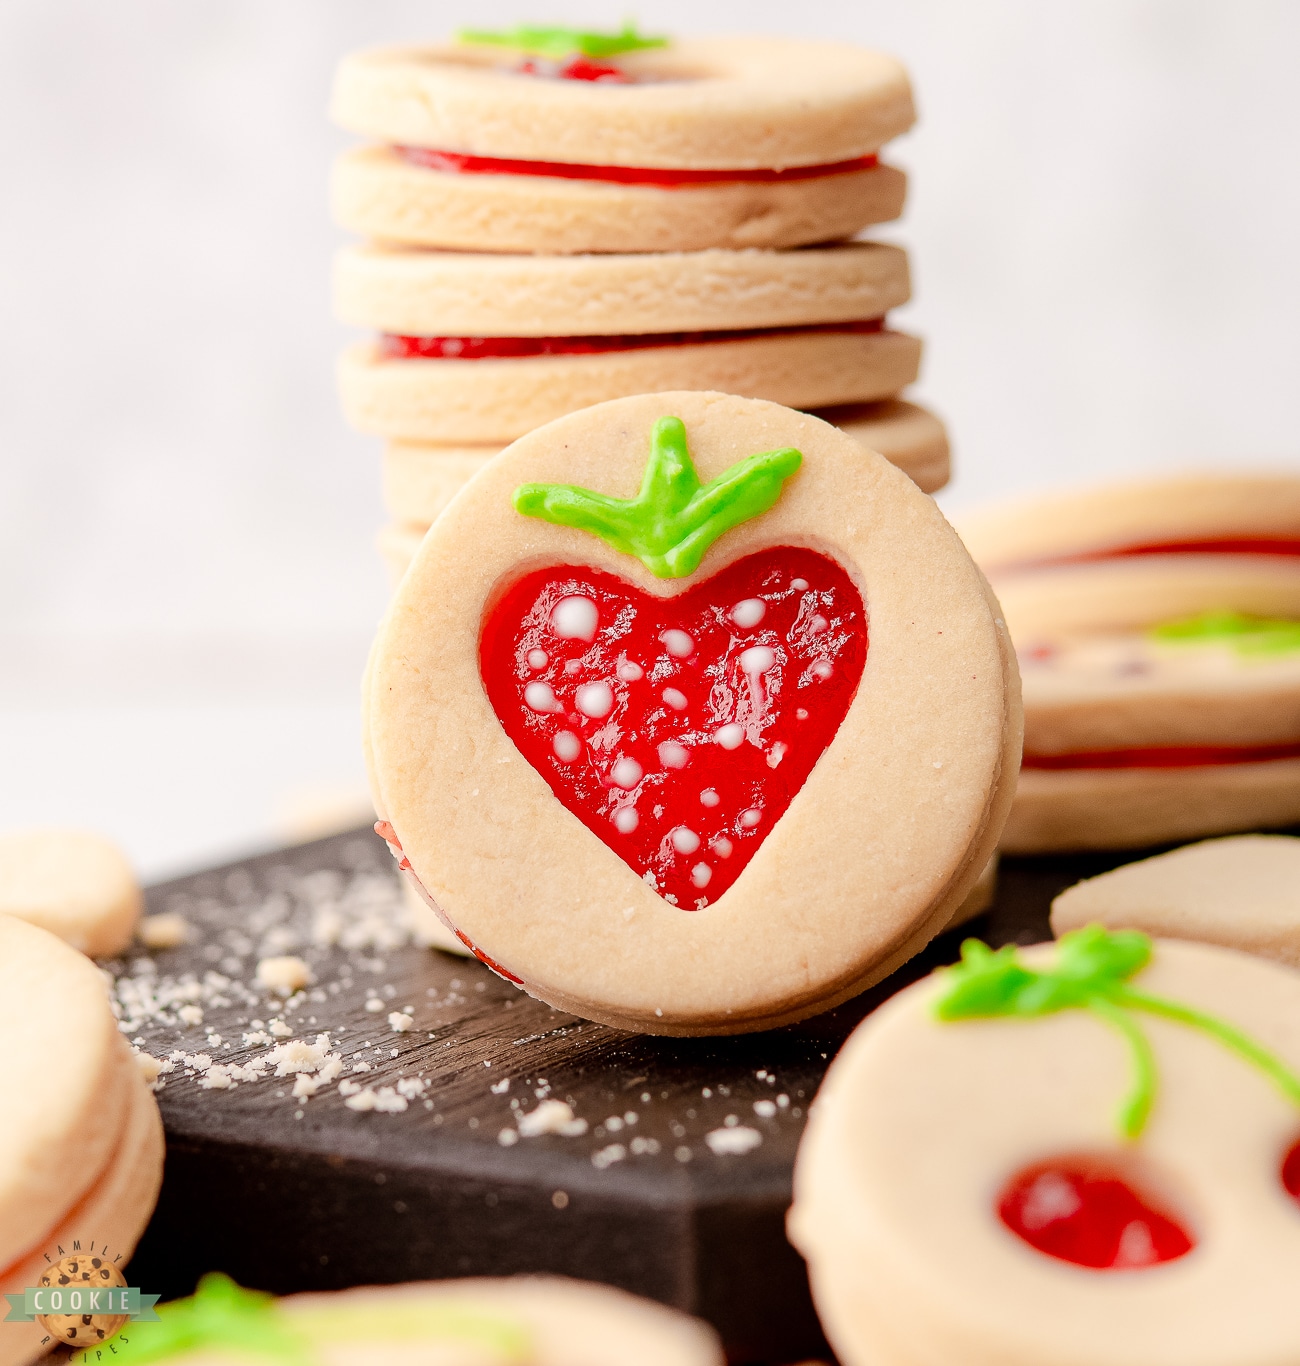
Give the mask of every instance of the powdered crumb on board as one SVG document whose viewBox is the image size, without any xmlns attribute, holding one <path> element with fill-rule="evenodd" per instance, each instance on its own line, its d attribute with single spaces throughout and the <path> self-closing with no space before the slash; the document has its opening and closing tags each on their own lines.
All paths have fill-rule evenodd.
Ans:
<svg viewBox="0 0 1300 1366">
<path fill-rule="evenodd" d="M 395 1011 L 389 1013 L 387 1017 L 390 1028 L 395 1032 L 402 1033 L 410 1031 L 414 1025 L 414 1020 L 410 1014 Z"/>
<path fill-rule="evenodd" d="M 714 1129 L 705 1135 L 705 1141 L 714 1155 L 743 1155 L 750 1152 L 762 1143 L 762 1135 L 756 1130 L 743 1126 Z"/>
<path fill-rule="evenodd" d="M 519 1115 L 517 1123 L 520 1136 L 527 1138 L 548 1134 L 558 1134 L 566 1136 L 579 1136 L 587 1131 L 587 1120 L 575 1118 L 572 1108 L 565 1102 L 552 1099 L 543 1101 L 531 1112 Z"/>
<path fill-rule="evenodd" d="M 258 985 L 284 996 L 291 996 L 315 980 L 313 971 L 302 958 L 291 955 L 261 958 L 257 964 L 255 978 Z"/>
</svg>

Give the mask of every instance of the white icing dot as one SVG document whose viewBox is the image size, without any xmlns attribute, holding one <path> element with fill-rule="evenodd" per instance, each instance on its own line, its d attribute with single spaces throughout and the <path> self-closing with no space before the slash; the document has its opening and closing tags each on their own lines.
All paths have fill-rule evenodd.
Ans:
<svg viewBox="0 0 1300 1366">
<path fill-rule="evenodd" d="M 694 643 L 690 635 L 684 631 L 677 629 L 668 629 L 661 634 L 660 639 L 669 654 L 676 658 L 688 658 L 694 650 Z"/>
<path fill-rule="evenodd" d="M 819 614 L 813 617 L 810 623 L 810 631 L 814 634 L 820 634 L 825 632 L 828 628 L 829 624 L 826 618 Z"/>
<path fill-rule="evenodd" d="M 743 829 L 751 829 L 755 827 L 760 823 L 762 816 L 761 811 L 755 808 L 749 808 L 741 813 L 739 820 L 740 824 Z"/>
<path fill-rule="evenodd" d="M 527 656 L 527 661 L 530 667 L 535 670 L 540 670 L 546 667 L 549 658 L 545 650 L 537 649 L 532 649 Z"/>
<path fill-rule="evenodd" d="M 708 885 L 712 876 L 712 870 L 707 864 L 699 863 L 691 871 L 691 882 L 697 888 L 702 889 Z"/>
<path fill-rule="evenodd" d="M 807 590 L 809 586 L 808 581 L 800 577 L 792 579 L 790 586 L 793 590 L 802 592 Z"/>
<path fill-rule="evenodd" d="M 635 809 L 625 806 L 614 813 L 612 819 L 616 828 L 620 833 L 629 834 L 635 831 L 639 824 L 639 816 Z"/>
<path fill-rule="evenodd" d="M 531 709 L 538 712 L 553 712 L 561 709 L 557 702 L 553 691 L 550 685 L 541 681 L 533 681 L 526 686 L 524 696 L 527 706 Z"/>
<path fill-rule="evenodd" d="M 720 802 L 720 798 L 715 789 L 707 788 L 702 791 L 700 795 L 701 804 L 707 808 L 712 808 L 717 806 Z"/>
<path fill-rule="evenodd" d="M 668 687 L 663 690 L 662 697 L 665 704 L 675 710 L 684 710 L 688 703 L 686 695 L 676 688 Z"/>
<path fill-rule="evenodd" d="M 591 599 L 581 596 L 572 596 L 561 599 L 551 613 L 551 626 L 556 635 L 565 639 L 577 639 L 589 642 L 594 639 L 598 622 L 598 611 L 596 605 Z"/>
<path fill-rule="evenodd" d="M 614 699 L 612 690 L 606 682 L 594 682 L 580 686 L 575 693 L 575 705 L 580 712 L 593 719 L 602 719 L 613 709 Z"/>
<path fill-rule="evenodd" d="M 742 601 L 734 606 L 731 612 L 732 619 L 735 624 L 743 629 L 751 628 L 757 625 L 763 620 L 766 610 L 766 604 L 762 599 L 753 598 Z"/>
<path fill-rule="evenodd" d="M 710 847 L 721 858 L 729 858 L 734 848 L 732 841 L 725 837 L 718 837 L 712 843 Z"/>
<path fill-rule="evenodd" d="M 833 668 L 830 662 L 825 660 L 819 660 L 812 666 L 811 671 L 814 677 L 824 680 L 830 678 L 833 672 Z"/>
<path fill-rule="evenodd" d="M 567 763 L 571 762 L 579 757 L 582 747 L 579 737 L 572 732 L 567 730 L 557 733 L 553 741 L 553 748 L 557 758 L 562 762 Z"/>
<path fill-rule="evenodd" d="M 802 721 L 807 719 L 809 714 L 807 710 L 802 708 L 797 709 L 795 714 L 797 719 Z"/>
<path fill-rule="evenodd" d="M 788 745 L 784 742 L 778 741 L 773 744 L 770 752 L 767 758 L 767 763 L 769 767 L 775 769 L 781 762 L 788 751 Z"/>
<path fill-rule="evenodd" d="M 740 658 L 742 670 L 747 674 L 755 675 L 764 673 L 772 668 L 775 662 L 775 652 L 768 646 L 753 646 L 742 652 Z"/>
<path fill-rule="evenodd" d="M 679 826 L 670 831 L 670 841 L 677 852 L 688 855 L 694 853 L 700 847 L 701 841 L 699 835 L 687 827 Z"/>
<path fill-rule="evenodd" d="M 632 682 L 639 681 L 644 675 L 644 670 L 636 663 L 629 661 L 623 661 L 617 667 L 616 672 L 619 679 L 626 682 Z"/>
<path fill-rule="evenodd" d="M 675 741 L 664 741 L 659 744 L 657 751 L 660 762 L 665 768 L 674 769 L 680 769 L 685 767 L 689 756 L 685 746 Z"/>
<path fill-rule="evenodd" d="M 730 723 L 721 727 L 715 734 L 715 740 L 724 750 L 733 750 L 739 747 L 744 739 L 744 727 L 738 723 Z"/>
<path fill-rule="evenodd" d="M 633 789 L 643 776 L 643 768 L 635 759 L 625 756 L 618 759 L 613 766 L 611 772 L 611 778 L 615 785 L 625 789 Z"/>
<path fill-rule="evenodd" d="M 565 665 L 565 671 L 567 675 L 575 675 L 581 671 L 583 666 L 581 659 L 569 659 Z"/>
</svg>

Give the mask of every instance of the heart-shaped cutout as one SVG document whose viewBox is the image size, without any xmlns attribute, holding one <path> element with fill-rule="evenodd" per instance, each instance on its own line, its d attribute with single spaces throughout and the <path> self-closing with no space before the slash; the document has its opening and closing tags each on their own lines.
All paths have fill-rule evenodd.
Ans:
<svg viewBox="0 0 1300 1366">
<path fill-rule="evenodd" d="M 841 565 L 808 548 L 778 547 L 740 559 L 709 580 L 676 597 L 656 598 L 606 571 L 562 565 L 529 573 L 507 591 L 484 620 L 479 665 L 489 699 L 506 732 L 562 803 L 667 901 L 687 909 L 703 909 L 731 886 L 789 805 L 840 726 L 861 679 L 868 646 L 866 613 L 858 591 Z"/>
</svg>

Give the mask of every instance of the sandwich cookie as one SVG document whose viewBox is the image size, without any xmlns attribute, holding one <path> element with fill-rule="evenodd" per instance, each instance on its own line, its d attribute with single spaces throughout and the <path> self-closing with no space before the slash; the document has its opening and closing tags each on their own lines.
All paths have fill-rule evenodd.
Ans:
<svg viewBox="0 0 1300 1366">
<path fill-rule="evenodd" d="M 968 940 L 960 966 L 941 971 L 890 999 L 856 1031 L 829 1070 L 798 1153 L 790 1234 L 809 1262 L 814 1301 L 843 1366 L 1183 1366 L 1265 1366 L 1300 1359 L 1300 1320 L 1292 1308 L 1300 1255 L 1300 981 L 1290 969 L 1218 948 L 1164 941 L 1092 926 L 1049 948 L 992 950 Z"/>
<path fill-rule="evenodd" d="M 1025 689 L 1026 745 L 1020 788 L 1002 847 L 1016 852 L 1095 847 L 1128 847 L 1300 820 L 1300 478 L 1204 475 L 1043 498 L 964 519 L 960 530 L 996 589 L 1019 653 Z"/>
<path fill-rule="evenodd" d="M 343 226 L 375 239 L 448 249 L 548 253 L 693 251 L 708 248 L 788 247 L 843 238 L 901 213 L 906 183 L 903 173 L 878 161 L 881 147 L 915 121 L 909 82 L 900 63 L 883 54 L 838 44 L 747 38 L 672 41 L 622 34 L 525 29 L 450 44 L 363 52 L 344 59 L 336 77 L 332 112 L 336 123 L 375 142 L 344 154 L 335 167 L 332 192 L 335 217 Z"/>
<path fill-rule="evenodd" d="M 44 929 L 7 915 L 0 915 L 0 1046 L 6 1059 L 5 1122 L 0 1128 L 0 1292 L 11 1293 L 36 1284 L 47 1254 L 79 1237 L 111 1241 L 114 1253 L 129 1255 L 152 1210 L 161 1177 L 162 1141 L 156 1107 L 112 1014 L 100 972 L 91 961 Z M 0 1364 L 27 1362 L 44 1353 L 40 1325 L 9 1325 L 0 1337 Z M 60 1039 L 57 1067 L 51 1067 L 51 1037 Z"/>
<path fill-rule="evenodd" d="M 881 399 L 894 394 L 917 376 L 921 342 L 886 326 L 886 311 L 907 301 L 911 289 L 905 252 L 864 242 L 798 251 L 706 252 L 639 256 L 535 257 L 423 252 L 373 246 L 348 248 L 338 258 L 335 280 L 336 312 L 346 321 L 379 331 L 378 341 L 351 347 L 342 357 L 339 375 L 345 413 L 356 426 L 391 438 L 451 445 L 509 441 L 565 413 L 608 399 L 677 388 L 717 388 L 806 408 Z"/>
<path fill-rule="evenodd" d="M 0 914 L 12 915 L 48 930 L 81 952 L 93 957 L 113 957 L 129 945 L 141 914 L 143 899 L 136 877 L 122 852 L 110 841 L 92 832 L 60 829 L 34 829 L 0 834 Z"/>
<path fill-rule="evenodd" d="M 1058 936 L 1092 922 L 1112 928 L 1131 928 L 1162 937 L 1193 940 L 1241 950 L 1300 968 L 1300 839 L 1278 835 L 1240 835 L 1204 841 L 1130 864 L 1080 882 L 1054 898 L 1051 913 L 1052 929 Z"/>
<path fill-rule="evenodd" d="M 549 1004 L 625 1028 L 661 1033 L 728 1033 L 767 1028 L 823 1010 L 888 974 L 948 923 L 991 857 L 1010 798 L 1021 735 L 1015 667 L 987 586 L 931 500 L 889 463 L 819 419 L 758 401 L 692 391 L 617 401 L 562 419 L 514 443 L 467 486 L 431 528 L 396 593 L 372 651 L 366 687 L 368 761 L 382 834 L 460 939 L 488 964 Z"/>
<path fill-rule="evenodd" d="M 434 1362 L 439 1366 L 668 1366 L 724 1366 L 718 1338 L 708 1326 L 677 1311 L 606 1286 L 556 1277 L 473 1278 L 296 1295 L 281 1299 L 242 1288 L 218 1272 L 202 1278 L 194 1296 L 157 1307 L 159 1323 L 132 1324 L 129 1342 L 118 1342 L 116 1354 L 126 1366 L 133 1362 L 202 1362 L 212 1366 L 245 1363 L 250 1357 L 297 1366 L 356 1366 L 397 1359 Z"/>
</svg>

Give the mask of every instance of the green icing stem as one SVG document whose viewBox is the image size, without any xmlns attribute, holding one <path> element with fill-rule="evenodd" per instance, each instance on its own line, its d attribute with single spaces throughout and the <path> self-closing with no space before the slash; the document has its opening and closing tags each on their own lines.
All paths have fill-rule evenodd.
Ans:
<svg viewBox="0 0 1300 1366">
<path fill-rule="evenodd" d="M 126 1339 L 115 1341 L 116 1358 L 131 1366 L 170 1360 L 198 1352 L 227 1352 L 284 1366 L 317 1366 L 321 1359 L 315 1346 L 343 1341 L 412 1342 L 461 1341 L 492 1349 L 506 1363 L 525 1363 L 532 1353 L 532 1340 L 524 1326 L 462 1305 L 420 1303 L 416 1298 L 360 1307 L 333 1305 L 311 1312 L 284 1314 L 272 1295 L 244 1289 L 222 1273 L 204 1275 L 192 1297 L 158 1306 L 159 1323 L 128 1325 Z"/>
<path fill-rule="evenodd" d="M 1132 1012 L 1144 1012 L 1199 1030 L 1260 1070 L 1288 1101 L 1300 1108 L 1300 1077 L 1271 1052 L 1232 1025 L 1195 1008 L 1137 990 L 1127 982 L 1150 963 L 1152 951 L 1151 939 L 1137 931 L 1109 931 L 1095 924 L 1062 936 L 1053 966 L 1040 971 L 1027 967 L 1013 944 L 995 952 L 977 939 L 964 942 L 960 964 L 940 972 L 948 988 L 933 1005 L 936 1016 L 944 1022 L 975 1018 L 1038 1018 L 1070 1008 L 1085 1009 L 1122 1035 L 1130 1048 L 1134 1078 L 1132 1088 L 1118 1111 L 1118 1126 L 1123 1137 L 1136 1140 L 1143 1132 L 1156 1100 L 1158 1080 L 1154 1051 Z"/>
<path fill-rule="evenodd" d="M 1148 633 L 1153 640 L 1169 644 L 1225 643 L 1231 646 L 1241 655 L 1267 655 L 1289 653 L 1300 650 L 1300 621 L 1253 616 L 1223 609 L 1214 609 L 1194 616 L 1160 624 L 1150 629 Z"/>
<path fill-rule="evenodd" d="M 726 531 L 769 510 L 780 496 L 784 483 L 802 464 L 802 454 L 791 447 L 752 455 L 733 465 L 702 487 L 687 445 L 685 427 L 680 418 L 669 416 L 657 419 L 652 432 L 651 451 L 637 498 L 621 499 L 576 486 L 526 483 L 515 490 L 513 501 L 518 512 L 596 535 L 619 551 L 636 557 L 658 578 L 686 577 L 697 568 L 706 550 Z"/>
<path fill-rule="evenodd" d="M 532 55 L 558 60 L 577 54 L 592 58 L 610 57 L 624 52 L 662 47 L 668 44 L 668 38 L 639 35 L 634 24 L 628 22 L 617 32 L 587 31 L 560 26 L 519 25 L 512 29 L 487 31 L 470 29 L 459 30 L 456 36 L 460 42 L 504 46 Z"/>
</svg>

